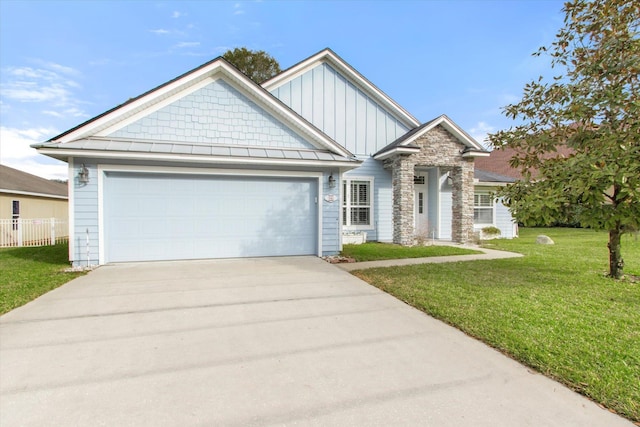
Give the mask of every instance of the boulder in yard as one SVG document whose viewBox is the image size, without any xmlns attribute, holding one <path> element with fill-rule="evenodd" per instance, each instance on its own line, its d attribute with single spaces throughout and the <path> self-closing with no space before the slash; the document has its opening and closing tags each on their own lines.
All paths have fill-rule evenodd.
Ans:
<svg viewBox="0 0 640 427">
<path fill-rule="evenodd" d="M 536 243 L 538 244 L 549 245 L 553 245 L 554 243 L 554 241 L 549 237 L 545 235 L 538 235 L 536 239 Z"/>
</svg>

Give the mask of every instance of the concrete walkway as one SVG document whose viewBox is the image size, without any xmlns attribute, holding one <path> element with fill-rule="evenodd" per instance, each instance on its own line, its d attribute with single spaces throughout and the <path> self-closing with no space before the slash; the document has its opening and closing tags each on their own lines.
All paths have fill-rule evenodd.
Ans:
<svg viewBox="0 0 640 427">
<path fill-rule="evenodd" d="M 431 263 L 439 263 L 465 261 L 484 260 L 491 260 L 498 259 L 522 257 L 522 254 L 476 247 L 456 245 L 451 245 L 484 252 L 481 254 L 476 254 L 432 257 L 399 259 L 359 262 L 334 264 L 345 271 L 352 271 L 370 268 L 398 266 Z"/>
<path fill-rule="evenodd" d="M 409 306 L 316 257 L 271 258 L 123 264 L 102 267 L 0 317 L 0 426 L 396 426 L 483 426 L 632 427 L 632 424 L 555 382 L 528 369 L 483 344 Z"/>
</svg>

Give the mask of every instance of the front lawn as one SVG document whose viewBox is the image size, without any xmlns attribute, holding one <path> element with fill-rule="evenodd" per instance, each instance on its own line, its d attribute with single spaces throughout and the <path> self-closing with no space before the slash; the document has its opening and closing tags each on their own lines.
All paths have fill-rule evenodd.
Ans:
<svg viewBox="0 0 640 427">
<path fill-rule="evenodd" d="M 608 270 L 607 233 L 589 230 L 573 229 L 522 229 L 520 239 L 489 241 L 487 247 L 523 253 L 525 258 L 419 265 L 361 270 L 354 274 L 381 289 L 485 342 L 527 365 L 563 383 L 607 407 L 636 422 L 640 421 L 640 283 L 628 278 L 617 282 L 604 276 Z M 640 276 L 640 242 L 638 236 L 624 235 L 622 243 L 626 274 Z M 537 245 L 534 240 L 538 234 L 546 234 L 556 242 L 553 246 Z"/>
<path fill-rule="evenodd" d="M 351 244 L 345 244 L 341 253 L 342 256 L 352 258 L 359 262 L 366 261 L 409 258 L 414 258 L 457 255 L 477 254 L 482 252 L 459 247 L 434 245 L 430 246 L 417 246 L 409 247 L 393 244 L 369 242 L 357 245 Z"/>
<path fill-rule="evenodd" d="M 68 244 L 60 244 L 54 246 L 11 248 L 0 249 L 0 314 L 5 313 L 28 302 L 49 291 L 83 274 L 79 272 L 67 273 L 62 271 L 69 267 L 68 256 Z"/>
</svg>

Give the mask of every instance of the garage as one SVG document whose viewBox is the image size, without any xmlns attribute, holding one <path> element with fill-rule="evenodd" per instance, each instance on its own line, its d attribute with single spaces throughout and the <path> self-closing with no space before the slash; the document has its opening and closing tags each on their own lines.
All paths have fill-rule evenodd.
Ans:
<svg viewBox="0 0 640 427">
<path fill-rule="evenodd" d="M 103 180 L 103 205 L 102 209 L 105 262 L 116 262 L 269 256 L 318 255 L 318 178 L 302 176 L 248 176 L 118 172 L 105 172 Z"/>
</svg>

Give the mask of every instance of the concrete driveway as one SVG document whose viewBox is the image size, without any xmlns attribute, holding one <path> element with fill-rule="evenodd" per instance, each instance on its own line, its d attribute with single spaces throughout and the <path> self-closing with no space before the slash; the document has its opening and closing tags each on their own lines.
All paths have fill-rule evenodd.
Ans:
<svg viewBox="0 0 640 427">
<path fill-rule="evenodd" d="M 499 426 L 626 426 L 631 424 L 547 378 L 534 373 L 480 343 L 381 292 L 340 269 L 314 257 L 272 258 L 124 264 L 102 267 L 0 318 L 0 426 L 161 426 L 343 425 Z"/>
</svg>

